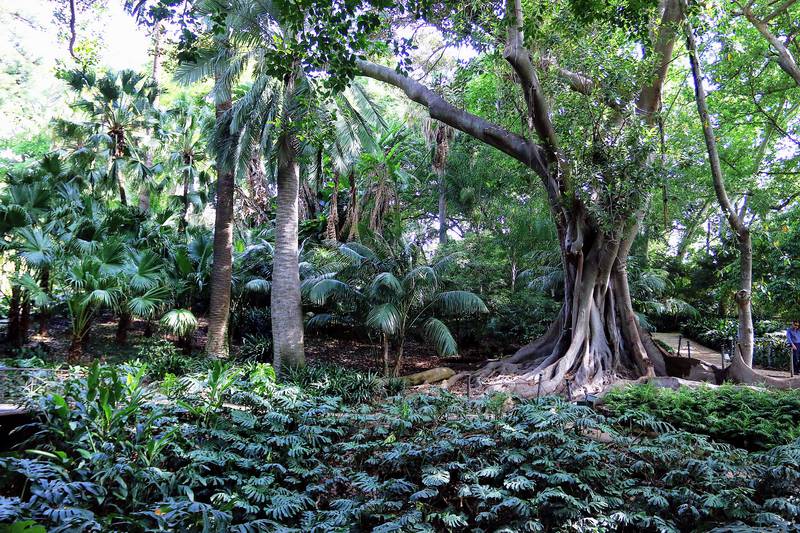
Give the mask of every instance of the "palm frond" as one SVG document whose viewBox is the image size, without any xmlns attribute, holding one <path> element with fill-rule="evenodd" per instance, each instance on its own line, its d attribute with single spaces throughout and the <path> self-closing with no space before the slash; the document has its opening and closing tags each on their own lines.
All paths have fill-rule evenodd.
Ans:
<svg viewBox="0 0 800 533">
<path fill-rule="evenodd" d="M 399 311 L 392 303 L 384 303 L 371 308 L 367 316 L 366 323 L 368 326 L 379 330 L 387 334 L 392 335 L 399 331 L 401 318 Z"/>
<path fill-rule="evenodd" d="M 441 321 L 435 318 L 429 318 L 425 323 L 423 328 L 425 336 L 433 345 L 439 355 L 445 357 L 451 357 L 457 355 L 457 344 L 448 327 Z"/>
<path fill-rule="evenodd" d="M 482 299 L 472 292 L 459 290 L 441 292 L 437 295 L 435 303 L 441 308 L 444 313 L 452 315 L 463 315 L 475 313 L 487 313 L 488 309 Z"/>
<path fill-rule="evenodd" d="M 174 334 L 180 337 L 185 337 L 194 332 L 198 325 L 198 322 L 194 314 L 189 309 L 174 309 L 165 314 L 160 321 L 161 325 Z"/>
<path fill-rule="evenodd" d="M 261 278 L 256 278 L 248 281 L 243 287 L 245 291 L 255 293 L 268 294 L 271 289 L 271 284 L 268 280 Z"/>
</svg>

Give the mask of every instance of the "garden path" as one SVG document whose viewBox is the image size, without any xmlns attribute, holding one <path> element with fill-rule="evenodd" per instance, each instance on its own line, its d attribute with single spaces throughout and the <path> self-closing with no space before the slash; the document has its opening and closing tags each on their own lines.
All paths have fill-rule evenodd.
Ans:
<svg viewBox="0 0 800 533">
<path fill-rule="evenodd" d="M 687 356 L 687 349 L 686 345 L 687 339 L 691 347 L 691 357 L 712 365 L 719 367 L 722 363 L 721 355 L 719 351 L 707 347 L 693 340 L 682 337 L 680 333 L 676 332 L 657 332 L 652 334 L 653 338 L 662 342 L 670 346 L 678 355 L 678 346 L 679 338 L 682 338 L 680 356 Z M 789 372 L 777 370 L 765 369 L 758 370 L 765 375 L 773 377 L 784 378 L 790 377 Z M 726 366 L 731 362 L 726 358 L 725 364 Z"/>
</svg>

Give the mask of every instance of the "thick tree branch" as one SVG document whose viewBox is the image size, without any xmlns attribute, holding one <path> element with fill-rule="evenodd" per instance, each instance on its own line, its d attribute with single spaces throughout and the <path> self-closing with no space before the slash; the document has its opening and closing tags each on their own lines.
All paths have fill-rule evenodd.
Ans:
<svg viewBox="0 0 800 533">
<path fill-rule="evenodd" d="M 562 172 L 566 167 L 565 162 L 560 150 L 557 136 L 550 118 L 550 109 L 538 78 L 535 65 L 532 60 L 530 53 L 524 45 L 522 32 L 523 20 L 521 0 L 508 0 L 506 16 L 508 20 L 507 38 L 503 54 L 504 58 L 511 66 L 519 78 L 528 110 L 530 125 L 537 133 L 540 139 L 544 144 L 550 158 L 551 162 L 558 162 Z"/>
<path fill-rule="evenodd" d="M 783 13 L 790 7 L 798 1 L 796 0 L 787 0 L 779 6 L 769 15 L 762 20 L 765 24 L 768 23 L 775 18 L 779 16 Z"/>
<path fill-rule="evenodd" d="M 70 55 L 77 61 L 79 60 L 75 53 L 74 48 L 77 36 L 76 33 L 76 11 L 75 0 L 69 0 L 70 16 L 69 25 L 70 33 L 70 37 L 68 46 Z"/>
<path fill-rule="evenodd" d="M 669 66 L 672 60 L 672 53 L 679 23 L 682 17 L 682 7 L 679 0 L 663 0 L 662 18 L 659 26 L 658 33 L 652 53 L 656 59 L 656 67 L 650 82 L 643 87 L 636 101 L 636 112 L 650 119 L 659 109 L 661 104 L 661 94 Z"/>
<path fill-rule="evenodd" d="M 800 86 L 800 68 L 786 45 L 769 30 L 766 20 L 759 20 L 752 11 L 749 5 L 742 6 L 742 13 L 752 25 L 753 25 L 778 53 L 778 57 L 777 61 L 780 67 Z M 785 7 L 790 7 L 791 3 Z"/>
<path fill-rule="evenodd" d="M 561 67 L 553 58 L 542 58 L 538 60 L 538 67 L 542 70 L 554 70 L 558 76 L 564 80 L 572 90 L 579 93 L 587 96 L 591 96 L 599 88 L 597 83 L 592 79 L 584 74 Z M 603 94 L 601 101 L 609 107 L 618 112 L 623 109 L 619 102 Z"/>
<path fill-rule="evenodd" d="M 356 65 L 361 75 L 395 86 L 404 92 L 411 100 L 426 107 L 431 117 L 490 145 L 513 157 L 532 169 L 543 179 L 549 177 L 544 150 L 528 140 L 482 118 L 455 107 L 426 86 L 399 73 L 393 69 L 364 60 L 357 60 Z"/>
<path fill-rule="evenodd" d="M 746 233 L 747 229 L 738 215 L 726 191 L 720 158 L 706 100 L 706 94 L 703 84 L 703 78 L 696 47 L 696 43 L 691 25 L 686 21 L 686 36 L 692 75 L 694 83 L 697 109 L 701 122 L 709 158 L 714 189 L 720 206 L 730 225 L 736 232 L 742 234 Z"/>
</svg>

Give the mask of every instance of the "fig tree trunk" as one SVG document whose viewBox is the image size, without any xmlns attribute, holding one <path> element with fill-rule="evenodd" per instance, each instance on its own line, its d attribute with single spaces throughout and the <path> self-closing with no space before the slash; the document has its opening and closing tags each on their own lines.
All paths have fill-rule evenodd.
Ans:
<svg viewBox="0 0 800 533">
<path fill-rule="evenodd" d="M 487 365 L 475 375 L 482 386 L 519 393 L 526 396 L 599 388 L 619 375 L 636 377 L 665 373 L 663 354 L 640 327 L 633 309 L 627 274 L 627 258 L 649 198 L 651 186 L 645 181 L 627 204 L 609 193 L 587 175 L 573 175 L 576 163 L 561 145 L 549 100 L 538 77 L 548 68 L 564 82 L 561 86 L 591 98 L 590 105 L 607 105 L 605 131 L 599 126 L 592 143 L 614 142 L 630 121 L 654 129 L 656 112 L 660 109 L 662 87 L 671 63 L 675 37 L 682 14 L 680 0 L 661 0 L 651 40 L 646 46 L 646 66 L 653 71 L 643 79 L 639 92 L 627 103 L 603 97 L 601 83 L 582 74 L 561 68 L 555 60 L 531 53 L 537 43 L 527 42 L 522 32 L 526 26 L 522 0 L 508 0 L 503 11 L 505 39 L 502 55 L 513 71 L 513 77 L 527 109 L 528 136 L 522 136 L 452 105 L 436 92 L 391 68 L 362 60 L 355 61 L 359 74 L 399 87 L 409 99 L 425 107 L 432 118 L 504 152 L 530 169 L 541 179 L 559 238 L 564 277 L 564 297 L 561 311 L 544 336 L 520 350 L 510 358 Z M 605 174 L 602 179 L 624 184 L 635 176 Z M 599 222 L 598 211 L 614 214 Z M 649 167 L 650 160 L 643 160 L 641 167 Z"/>
</svg>

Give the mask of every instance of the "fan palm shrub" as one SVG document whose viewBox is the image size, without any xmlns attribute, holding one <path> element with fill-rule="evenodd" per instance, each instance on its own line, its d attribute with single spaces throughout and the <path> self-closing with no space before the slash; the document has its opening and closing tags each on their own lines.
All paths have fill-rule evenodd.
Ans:
<svg viewBox="0 0 800 533">
<path fill-rule="evenodd" d="M 340 244 L 337 249 L 347 265 L 337 272 L 324 272 L 304 282 L 304 293 L 312 303 L 318 305 L 338 303 L 331 313 L 319 314 L 312 318 L 309 326 L 320 325 L 335 318 L 335 313 L 348 312 L 359 315 L 365 326 L 379 333 L 381 337 L 384 369 L 386 375 L 398 376 L 402 367 L 404 346 L 408 335 L 414 331 L 430 342 L 440 356 L 453 356 L 458 354 L 457 344 L 443 317 L 457 317 L 488 312 L 486 305 L 475 293 L 461 290 L 447 290 L 444 274 L 457 258 L 453 255 L 447 256 L 432 264 L 427 263 L 424 253 L 416 243 L 401 240 L 395 246 L 380 238 L 377 242 L 379 252 L 359 243 Z"/>
</svg>

